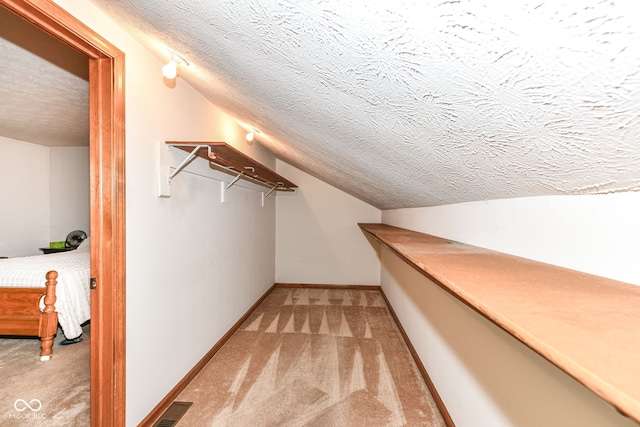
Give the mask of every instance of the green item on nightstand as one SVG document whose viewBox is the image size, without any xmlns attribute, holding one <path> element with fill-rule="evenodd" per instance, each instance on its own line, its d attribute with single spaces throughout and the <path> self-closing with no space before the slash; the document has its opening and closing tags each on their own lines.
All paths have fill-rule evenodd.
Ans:
<svg viewBox="0 0 640 427">
<path fill-rule="evenodd" d="M 57 242 L 50 242 L 50 248 L 65 248 L 65 241 L 59 241 Z"/>
</svg>

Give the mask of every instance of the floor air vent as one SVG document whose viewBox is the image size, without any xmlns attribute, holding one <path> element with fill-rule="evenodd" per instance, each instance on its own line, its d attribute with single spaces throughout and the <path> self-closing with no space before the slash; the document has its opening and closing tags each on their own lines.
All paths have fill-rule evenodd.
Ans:
<svg viewBox="0 0 640 427">
<path fill-rule="evenodd" d="M 173 402 L 160 418 L 160 419 L 153 424 L 153 427 L 171 427 L 175 425 L 179 420 L 186 412 L 193 403 L 194 402 Z"/>
</svg>

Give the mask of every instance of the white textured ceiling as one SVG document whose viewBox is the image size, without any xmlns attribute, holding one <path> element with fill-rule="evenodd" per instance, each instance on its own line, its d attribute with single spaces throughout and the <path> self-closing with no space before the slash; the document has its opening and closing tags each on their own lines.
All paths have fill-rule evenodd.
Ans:
<svg viewBox="0 0 640 427">
<path fill-rule="evenodd" d="M 414 207 L 490 199 L 559 194 L 590 194 L 640 190 L 640 9 L 636 0 L 610 1 L 577 0 L 569 1 L 465 1 L 225 0 L 91 0 L 161 58 L 168 58 L 165 45 L 186 58 L 192 65 L 181 70 L 181 78 L 243 122 L 263 130 L 259 141 L 283 160 L 379 208 Z"/>
<path fill-rule="evenodd" d="M 0 136 L 48 146 L 87 146 L 89 142 L 88 61 L 86 57 L 42 32 L 0 6 Z"/>
</svg>

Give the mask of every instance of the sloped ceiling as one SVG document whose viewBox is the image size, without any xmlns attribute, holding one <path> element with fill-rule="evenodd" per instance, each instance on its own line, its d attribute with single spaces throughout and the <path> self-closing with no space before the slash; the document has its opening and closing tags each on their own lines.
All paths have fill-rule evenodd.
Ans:
<svg viewBox="0 0 640 427">
<path fill-rule="evenodd" d="M 188 60 L 191 65 L 180 70 L 180 77 L 244 123 L 262 130 L 257 140 L 283 160 L 379 208 L 417 207 L 500 198 L 565 194 L 596 194 L 640 190 L 640 9 L 636 1 L 553 0 L 532 2 L 500 0 L 447 1 L 241 0 L 91 0 L 162 59 L 168 59 L 167 46 Z"/>
<path fill-rule="evenodd" d="M 47 146 L 89 146 L 88 58 L 49 36 L 4 8 L 0 6 L 0 136 Z"/>
</svg>

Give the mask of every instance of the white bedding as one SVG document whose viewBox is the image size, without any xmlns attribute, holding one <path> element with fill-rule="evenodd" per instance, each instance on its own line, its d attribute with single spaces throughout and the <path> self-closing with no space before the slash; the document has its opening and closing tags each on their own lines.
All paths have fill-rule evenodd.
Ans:
<svg viewBox="0 0 640 427">
<path fill-rule="evenodd" d="M 90 319 L 90 290 L 89 286 L 90 272 L 90 252 L 81 246 L 78 250 L 66 252 L 18 258 L 0 259 L 0 287 L 45 287 L 47 271 L 54 270 L 58 272 L 56 291 L 57 299 L 55 303 L 59 323 L 66 338 L 70 339 L 79 336 L 82 332 L 81 324 Z"/>
</svg>

